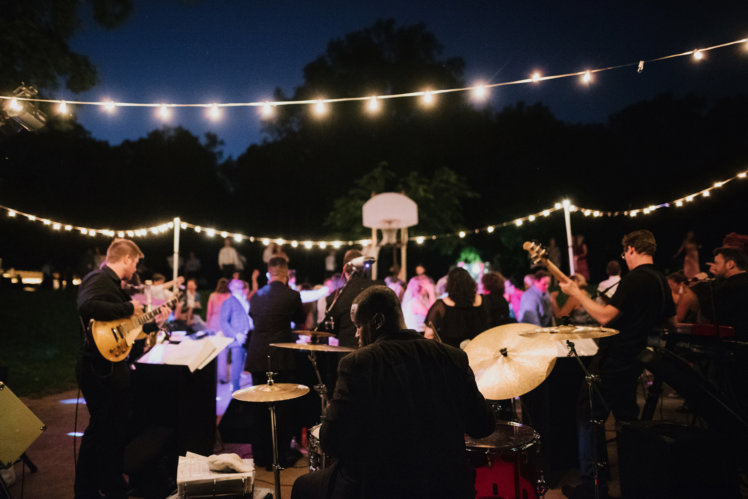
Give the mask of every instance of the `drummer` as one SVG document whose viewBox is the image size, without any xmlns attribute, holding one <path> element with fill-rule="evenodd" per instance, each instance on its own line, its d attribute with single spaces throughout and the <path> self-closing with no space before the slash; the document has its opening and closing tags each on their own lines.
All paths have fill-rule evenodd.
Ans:
<svg viewBox="0 0 748 499">
<path fill-rule="evenodd" d="M 488 435 L 495 429 L 494 417 L 477 387 L 465 353 L 451 346 L 425 339 L 415 331 L 405 330 L 400 304 L 394 292 L 385 286 L 372 286 L 360 293 L 353 302 L 351 313 L 361 348 L 345 356 L 340 362 L 335 392 L 321 427 L 320 436 L 322 451 L 338 460 L 332 467 L 301 477 L 294 483 L 292 498 L 368 498 L 433 497 L 474 498 L 474 472 L 467 460 L 464 433 L 477 438 Z"/>
<path fill-rule="evenodd" d="M 636 400 L 637 381 L 644 367 L 637 361 L 637 355 L 645 348 L 647 337 L 654 329 L 674 320 L 675 308 L 666 278 L 653 264 L 656 247 L 655 236 L 649 230 L 637 230 L 625 235 L 622 240 L 623 252 L 621 256 L 630 271 L 621 281 L 614 294 L 606 305 L 595 302 L 572 280 L 560 281 L 560 286 L 563 292 L 579 300 L 589 314 L 603 325 L 618 330 L 620 334 L 600 339 L 599 350 L 591 362 L 590 371 L 600 376 L 600 390 L 608 407 L 601 403 L 598 397 L 593 397 L 591 414 L 586 385 L 582 387 L 577 410 L 579 432 L 579 449 L 581 484 L 575 488 L 564 488 L 564 492 L 568 497 L 579 498 L 595 497 L 594 476 L 596 462 L 607 462 L 605 440 L 602 426 L 591 423 L 592 419 L 605 422 L 611 409 L 617 421 L 630 421 L 638 419 L 639 410 Z M 599 475 L 600 497 L 607 497 L 607 475 L 604 471 Z"/>
</svg>

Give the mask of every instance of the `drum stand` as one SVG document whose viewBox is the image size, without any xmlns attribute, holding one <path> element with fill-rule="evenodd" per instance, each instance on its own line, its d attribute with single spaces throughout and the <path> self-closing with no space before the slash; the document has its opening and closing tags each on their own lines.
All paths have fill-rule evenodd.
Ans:
<svg viewBox="0 0 748 499">
<path fill-rule="evenodd" d="M 327 387 L 323 381 L 318 366 L 315 352 L 312 350 L 308 353 L 308 357 L 313 367 L 317 380 L 317 384 L 313 386 L 320 398 L 321 405 L 320 422 L 321 422 L 325 415 L 329 401 Z"/>
<path fill-rule="evenodd" d="M 273 455 L 274 494 L 276 499 L 280 499 L 280 470 L 282 469 L 279 463 L 278 441 L 276 411 L 276 402 L 273 401 L 268 404 L 270 415 L 271 432 Z M 278 373 L 268 371 L 266 374 L 268 378 L 267 384 L 271 386 L 274 384 L 273 376 Z"/>
<path fill-rule="evenodd" d="M 604 427 L 605 421 L 593 418 L 593 395 L 597 394 L 607 413 L 609 409 L 599 389 L 600 376 L 591 374 L 584 364 L 576 351 L 574 343 L 570 340 L 565 341 L 570 353 L 570 356 L 574 357 L 583 371 L 588 392 L 588 400 L 590 415 L 589 423 L 598 426 L 603 434 L 603 445 L 605 441 L 604 432 Z M 607 463 L 599 460 L 599 449 L 596 441 L 593 437 L 593 453 L 595 460 L 595 464 L 593 472 L 595 499 L 599 499 L 600 495 L 599 484 L 599 469 L 607 467 Z"/>
</svg>

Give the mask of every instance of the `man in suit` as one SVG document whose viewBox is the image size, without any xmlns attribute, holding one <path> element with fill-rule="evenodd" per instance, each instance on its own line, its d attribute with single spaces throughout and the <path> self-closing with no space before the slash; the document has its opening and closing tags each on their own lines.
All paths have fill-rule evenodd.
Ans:
<svg viewBox="0 0 748 499">
<path fill-rule="evenodd" d="M 249 312 L 254 324 L 254 329 L 250 336 L 246 364 L 246 368 L 251 372 L 253 385 L 259 385 L 267 382 L 266 371 L 271 370 L 278 373 L 274 377 L 274 382 L 294 382 L 295 363 L 293 350 L 269 347 L 270 343 L 280 343 L 295 342 L 297 338 L 292 334 L 291 323 L 303 324 L 305 317 L 299 292 L 288 288 L 288 264 L 286 259 L 280 256 L 270 258 L 268 264 L 269 282 L 252 296 L 249 303 Z M 253 457 L 258 466 L 268 466 L 272 460 L 272 448 L 270 434 L 269 412 L 265 407 L 261 407 L 253 424 Z M 281 465 L 292 465 L 300 455 L 289 448 L 290 441 L 297 429 L 292 412 L 289 408 L 293 403 L 279 404 L 277 413 L 278 429 L 278 442 Z"/>
<path fill-rule="evenodd" d="M 322 424 L 320 435 L 322 450 L 329 456 L 337 458 L 336 464 L 319 472 L 300 477 L 294 485 L 293 499 L 325 497 L 340 498 L 474 498 L 474 471 L 467 460 L 464 433 L 477 438 L 490 434 L 495 428 L 494 416 L 479 391 L 465 353 L 453 347 L 426 339 L 414 331 L 405 330 L 399 301 L 393 291 L 385 286 L 372 286 L 360 293 L 353 303 L 351 311 L 361 348 L 347 355 L 340 361 L 335 392 Z"/>
</svg>

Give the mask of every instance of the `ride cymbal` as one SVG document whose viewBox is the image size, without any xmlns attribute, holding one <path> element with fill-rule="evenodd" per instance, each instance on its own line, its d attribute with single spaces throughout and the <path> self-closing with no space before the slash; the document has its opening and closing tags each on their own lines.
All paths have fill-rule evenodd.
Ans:
<svg viewBox="0 0 748 499">
<path fill-rule="evenodd" d="M 479 391 L 488 399 L 497 400 L 512 398 L 528 392 L 542 383 L 550 373 L 555 364 L 557 353 L 556 345 L 541 338 L 527 338 L 520 333 L 537 330 L 537 326 L 530 324 L 516 323 L 499 326 L 488 330 L 475 337 L 465 348 L 469 363 L 474 373 Z"/>
<path fill-rule="evenodd" d="M 334 352 L 350 352 L 354 350 L 353 348 L 323 344 L 299 343 L 271 343 L 270 346 L 273 347 L 300 350 Z"/>
<path fill-rule="evenodd" d="M 258 385 L 238 390 L 232 393 L 232 398 L 246 402 L 274 402 L 294 399 L 302 396 L 310 391 L 309 387 L 300 384 L 286 383 L 268 384 Z"/>
<path fill-rule="evenodd" d="M 584 339 L 593 339 L 607 337 L 619 334 L 619 331 L 611 328 L 584 326 L 556 326 L 558 327 L 535 328 L 534 330 L 520 333 L 521 336 L 528 338 L 542 338 L 552 341 L 579 340 Z"/>
</svg>

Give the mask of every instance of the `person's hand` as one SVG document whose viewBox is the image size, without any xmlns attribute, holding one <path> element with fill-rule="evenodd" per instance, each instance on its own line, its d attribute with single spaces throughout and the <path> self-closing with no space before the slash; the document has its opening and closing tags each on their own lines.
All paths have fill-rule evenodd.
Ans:
<svg viewBox="0 0 748 499">
<path fill-rule="evenodd" d="M 559 281 L 559 286 L 563 292 L 567 295 L 577 297 L 581 291 L 576 282 L 570 279 L 563 281 Z"/>
<path fill-rule="evenodd" d="M 245 333 L 238 333 L 235 338 L 235 342 L 239 344 L 240 345 L 244 345 L 244 342 L 245 344 L 247 338 L 247 334 Z"/>
<path fill-rule="evenodd" d="M 139 301 L 135 299 L 131 299 L 130 303 L 133 305 L 134 314 L 138 315 L 142 313 L 143 313 L 143 305 Z"/>
<path fill-rule="evenodd" d="M 161 306 L 158 314 L 156 315 L 155 320 L 156 324 L 161 328 L 164 324 L 168 318 L 171 312 L 170 308 L 165 306 Z"/>
</svg>

